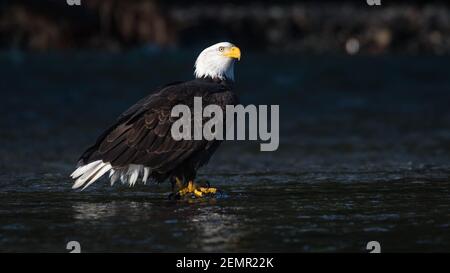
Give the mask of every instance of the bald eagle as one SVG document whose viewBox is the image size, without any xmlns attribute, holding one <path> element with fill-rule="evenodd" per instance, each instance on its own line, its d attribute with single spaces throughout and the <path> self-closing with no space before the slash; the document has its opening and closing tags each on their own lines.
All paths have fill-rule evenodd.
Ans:
<svg viewBox="0 0 450 273">
<path fill-rule="evenodd" d="M 216 194 L 217 189 L 207 186 L 201 186 L 195 182 L 197 170 L 207 163 L 220 144 L 221 140 L 174 140 L 171 134 L 171 127 L 175 120 L 171 115 L 171 111 L 174 106 L 181 104 L 193 107 L 194 97 L 201 97 L 204 106 L 213 104 L 225 109 L 226 105 L 237 105 L 237 97 L 232 90 L 232 84 L 234 80 L 234 61 L 240 59 L 241 53 L 239 48 L 229 42 L 222 42 L 204 49 L 199 55 L 195 63 L 195 79 L 190 81 L 172 83 L 159 88 L 139 101 L 119 116 L 115 122 L 98 137 L 97 141 L 84 152 L 79 159 L 78 166 L 70 176 L 75 180 L 72 189 L 82 188 L 83 190 L 108 172 L 111 185 L 119 180 L 132 186 L 139 181 L 145 182 L 150 179 L 157 182 L 168 180 L 172 183 L 173 194 L 178 197 L 189 195 L 199 197 Z"/>
</svg>

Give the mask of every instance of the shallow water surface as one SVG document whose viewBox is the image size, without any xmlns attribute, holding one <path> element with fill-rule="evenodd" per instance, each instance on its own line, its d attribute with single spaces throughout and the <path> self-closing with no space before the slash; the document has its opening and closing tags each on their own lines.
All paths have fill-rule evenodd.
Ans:
<svg viewBox="0 0 450 273">
<path fill-rule="evenodd" d="M 449 229 L 448 213 L 450 205 L 449 183 L 445 181 L 431 181 L 424 179 L 405 179 L 389 181 L 353 183 L 322 181 L 321 176 L 326 174 L 282 176 L 274 175 L 214 176 L 217 181 L 225 181 L 217 184 L 227 194 L 216 199 L 171 201 L 167 200 L 168 188 L 161 185 L 143 186 L 131 189 L 122 185 L 113 189 L 101 186 L 80 193 L 61 188 L 54 189 L 54 185 L 66 179 L 62 177 L 49 177 L 44 181 L 38 178 L 30 180 L 23 184 L 39 183 L 42 187 L 34 192 L 15 186 L 16 192 L 2 193 L 2 248 L 17 251 L 64 251 L 65 242 L 75 240 L 80 242 L 84 251 L 112 251 L 117 252 L 158 251 L 245 251 L 252 252 L 275 251 L 364 251 L 367 241 L 378 240 L 386 251 L 448 251 Z"/>
<path fill-rule="evenodd" d="M 450 79 L 446 76 L 449 58 L 401 57 L 323 57 L 250 55 L 237 66 L 237 89 L 243 103 L 280 104 L 280 150 L 270 153 L 259 152 L 259 143 L 227 142 L 218 151 L 209 165 L 200 171 L 200 177 L 221 189 L 226 194 L 212 199 L 171 201 L 167 199 L 170 190 L 169 183 L 141 185 L 132 188 L 122 185 L 109 186 L 106 181 L 99 182 L 82 192 L 72 190 L 69 175 L 73 170 L 78 156 L 117 115 L 153 87 L 172 80 L 190 78 L 194 53 L 136 53 L 109 55 L 91 53 L 32 55 L 23 55 L 16 52 L 0 55 L 3 99 L 0 115 L 1 128 L 0 137 L 0 252 L 66 252 L 66 242 L 79 241 L 84 252 L 167 252 L 188 251 L 211 252 L 323 252 L 346 251 L 366 252 L 367 241 L 380 241 L 382 251 L 450 251 L 450 92 Z"/>
</svg>

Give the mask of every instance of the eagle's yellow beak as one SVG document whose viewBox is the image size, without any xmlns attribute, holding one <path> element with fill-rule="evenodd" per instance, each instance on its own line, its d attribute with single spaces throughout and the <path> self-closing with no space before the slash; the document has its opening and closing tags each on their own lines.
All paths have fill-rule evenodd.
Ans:
<svg viewBox="0 0 450 273">
<path fill-rule="evenodd" d="M 230 58 L 234 58 L 240 60 L 241 54 L 241 52 L 239 48 L 234 46 L 233 47 L 225 49 L 223 55 Z"/>
</svg>

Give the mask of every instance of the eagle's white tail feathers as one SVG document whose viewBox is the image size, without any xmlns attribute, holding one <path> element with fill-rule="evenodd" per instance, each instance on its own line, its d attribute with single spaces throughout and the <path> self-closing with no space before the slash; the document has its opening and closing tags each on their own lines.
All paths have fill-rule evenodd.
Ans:
<svg viewBox="0 0 450 273">
<path fill-rule="evenodd" d="M 130 173 L 129 176 L 129 180 L 128 180 L 130 187 L 135 185 L 137 179 L 139 174 L 139 169 L 135 169 L 130 167 L 129 168 L 128 172 Z"/>
<path fill-rule="evenodd" d="M 150 171 L 150 170 L 148 167 L 144 167 L 144 171 L 142 180 L 144 184 L 146 184 Z"/>
<path fill-rule="evenodd" d="M 77 178 L 73 186 L 71 188 L 76 189 L 82 186 L 86 183 L 89 183 L 98 171 L 104 167 L 106 165 L 100 160 L 91 163 L 85 166 L 80 167 L 72 174 L 72 178 Z M 78 169 L 82 169 L 79 172 L 78 171 L 77 173 Z"/>
<path fill-rule="evenodd" d="M 92 178 L 90 178 L 82 189 L 82 190 L 86 189 L 86 188 L 97 180 L 101 177 L 113 167 L 109 164 L 102 163 L 103 166 L 98 170 Z"/>
<path fill-rule="evenodd" d="M 112 169 L 110 175 L 110 182 L 112 187 L 116 181 L 120 178 L 120 171 L 114 171 L 114 169 Z"/>
<path fill-rule="evenodd" d="M 96 166 L 103 161 L 99 160 L 98 160 L 82 166 L 78 167 L 71 175 L 72 178 L 76 178 L 80 176 L 86 172 L 86 170 L 87 170 Z"/>
<path fill-rule="evenodd" d="M 145 185 L 149 177 L 150 172 L 151 174 L 150 168 L 135 164 L 131 164 L 126 167 L 118 168 L 113 168 L 107 161 L 106 163 L 101 160 L 98 160 L 81 166 L 76 169 L 70 176 L 75 180 L 74 184 L 71 188 L 76 189 L 82 187 L 82 191 L 83 190 L 92 184 L 109 171 L 109 175 L 111 186 L 120 179 L 123 184 L 128 183 L 130 187 L 135 185 L 135 184 L 139 179 L 140 174 L 142 173 L 142 181 Z"/>
</svg>

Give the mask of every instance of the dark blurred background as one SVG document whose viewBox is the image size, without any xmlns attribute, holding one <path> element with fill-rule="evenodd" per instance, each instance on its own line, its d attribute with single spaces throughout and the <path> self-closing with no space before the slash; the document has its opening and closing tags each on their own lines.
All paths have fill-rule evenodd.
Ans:
<svg viewBox="0 0 450 273">
<path fill-rule="evenodd" d="M 253 50 L 264 50 L 317 53 L 335 53 L 339 52 L 379 54 L 388 53 L 409 53 L 448 54 L 450 50 L 450 11 L 447 1 L 381 1 L 381 6 L 369 6 L 366 0 L 341 1 L 180 1 L 132 0 L 128 1 L 110 0 L 83 0 L 81 6 L 68 6 L 65 0 L 17 0 L 13 1 L 3 0 L 0 6 L 0 47 L 4 49 L 15 48 L 38 51 L 53 49 L 96 49 L 112 51 L 118 51 L 136 47 L 191 47 L 218 40 L 232 40 L 244 47 Z"/>
</svg>

